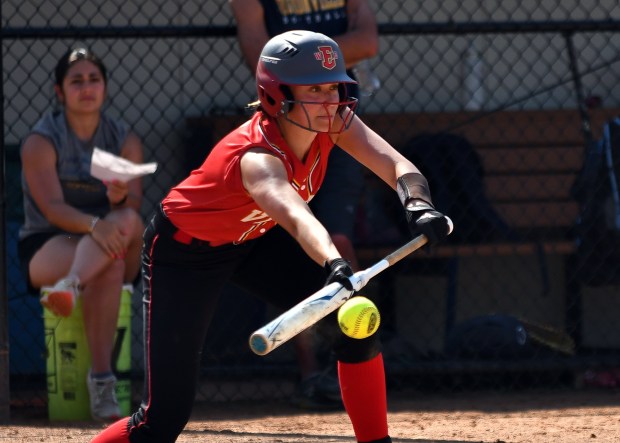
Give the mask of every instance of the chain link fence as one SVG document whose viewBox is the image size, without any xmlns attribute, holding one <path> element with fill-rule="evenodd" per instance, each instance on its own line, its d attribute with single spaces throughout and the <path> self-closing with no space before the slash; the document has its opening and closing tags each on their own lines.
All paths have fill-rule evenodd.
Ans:
<svg viewBox="0 0 620 443">
<path fill-rule="evenodd" d="M 613 370 L 620 367 L 619 289 L 613 277 L 607 285 L 583 285 L 575 276 L 579 274 L 574 224 L 581 208 L 570 191 L 584 158 L 586 143 L 601 136 L 603 123 L 620 109 L 620 7 L 614 0 L 520 2 L 371 0 L 379 24 L 380 52 L 370 63 L 382 86 L 372 97 L 362 97 L 361 117 L 398 148 L 417 160 L 434 185 L 438 207 L 458 220 L 454 238 L 443 248 L 402 262 L 371 283 L 365 292 L 377 300 L 384 316 L 385 353 L 390 387 L 416 386 L 431 389 L 457 389 L 467 382 L 478 388 L 495 373 L 503 386 L 584 382 L 608 386 L 620 383 Z M 146 160 L 160 164 L 157 173 L 144 179 L 146 217 L 171 185 L 182 179 L 225 130 L 244 118 L 244 106 L 255 98 L 255 83 L 240 54 L 230 7 L 225 0 L 172 2 L 168 1 L 36 2 L 2 1 L 2 138 L 5 167 L 6 273 L 10 357 L 11 407 L 45 405 L 45 347 L 41 308 L 36 297 L 28 293 L 19 271 L 16 251 L 17 231 L 22 221 L 19 146 L 39 116 L 57 106 L 53 90 L 53 67 L 67 48 L 85 44 L 101 57 L 109 70 L 107 113 L 124 118 L 143 141 Z M 204 380 L 199 399 L 222 400 L 289 396 L 297 376 L 294 354 L 288 345 L 267 357 L 253 356 L 247 346 L 247 335 L 277 313 L 230 287 L 204 349 Z M 393 209 L 393 196 L 369 177 L 360 215 L 357 242 L 361 259 L 369 264 L 403 240 L 401 213 Z M 134 296 L 133 341 L 134 385 L 140 385 L 142 369 L 140 299 Z M 518 338 L 537 336 L 542 350 L 522 355 Z M 449 145 L 438 133 L 454 135 Z M 441 153 L 439 158 L 426 158 L 425 152 Z"/>
</svg>

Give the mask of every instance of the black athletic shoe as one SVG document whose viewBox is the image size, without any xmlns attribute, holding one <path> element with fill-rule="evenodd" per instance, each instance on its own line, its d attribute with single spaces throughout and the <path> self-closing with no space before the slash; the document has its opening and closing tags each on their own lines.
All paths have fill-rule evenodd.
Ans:
<svg viewBox="0 0 620 443">
<path fill-rule="evenodd" d="M 317 373 L 307 378 L 300 383 L 292 397 L 292 404 L 297 407 L 310 410 L 341 410 L 343 407 L 338 380 L 334 377 L 323 373 Z"/>
</svg>

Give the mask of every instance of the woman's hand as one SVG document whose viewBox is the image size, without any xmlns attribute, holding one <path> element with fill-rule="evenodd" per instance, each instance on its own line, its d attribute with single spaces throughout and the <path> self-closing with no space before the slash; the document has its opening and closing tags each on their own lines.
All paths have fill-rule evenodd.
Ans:
<svg viewBox="0 0 620 443">
<path fill-rule="evenodd" d="M 94 227 L 90 234 L 97 244 L 113 259 L 124 259 L 126 252 L 126 238 L 127 233 L 120 227 L 113 222 L 101 218 L 94 226 Z"/>
<path fill-rule="evenodd" d="M 118 206 L 122 205 L 126 202 L 129 192 L 129 188 L 127 183 L 119 180 L 114 180 L 110 182 L 104 182 L 107 188 L 107 192 L 106 195 L 112 206 Z"/>
</svg>

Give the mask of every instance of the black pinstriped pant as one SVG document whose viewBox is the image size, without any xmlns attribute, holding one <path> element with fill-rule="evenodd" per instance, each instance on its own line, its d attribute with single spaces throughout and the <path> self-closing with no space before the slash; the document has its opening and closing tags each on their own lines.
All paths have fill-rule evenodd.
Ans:
<svg viewBox="0 0 620 443">
<path fill-rule="evenodd" d="M 232 281 L 263 300 L 285 310 L 324 286 L 325 272 L 307 256 L 291 236 L 278 226 L 261 238 L 244 244 L 213 247 L 195 240 L 185 244 L 172 239 L 176 229 L 158 208 L 145 230 L 142 265 L 144 316 L 145 384 L 143 401 L 139 409 L 130 419 L 130 442 L 173 442 L 182 431 L 190 416 L 195 396 L 200 369 L 201 353 L 209 325 L 215 313 L 220 293 L 227 282 Z M 345 361 L 362 361 L 379 351 L 375 335 L 365 340 L 350 339 L 340 333 L 335 333 L 334 349 L 338 358 Z M 337 330 L 337 323 L 333 313 L 324 320 L 327 329 Z"/>
</svg>

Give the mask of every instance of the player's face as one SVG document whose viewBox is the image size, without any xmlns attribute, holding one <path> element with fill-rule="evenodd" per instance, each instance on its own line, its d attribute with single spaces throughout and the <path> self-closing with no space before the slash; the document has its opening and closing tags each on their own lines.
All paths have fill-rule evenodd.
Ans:
<svg viewBox="0 0 620 443">
<path fill-rule="evenodd" d="M 293 96 L 296 102 L 289 113 L 288 117 L 302 126 L 307 126 L 318 132 L 330 132 L 336 130 L 335 126 L 342 124 L 340 118 L 336 118 L 340 102 L 338 83 L 333 83 L 329 84 L 296 86 L 291 86 Z"/>
<path fill-rule="evenodd" d="M 70 67 L 62 83 L 62 88 L 57 91 L 59 98 L 63 103 L 68 112 L 85 113 L 99 112 L 103 104 L 105 97 L 105 82 L 102 73 L 96 65 L 87 60 L 82 60 L 77 62 Z"/>
</svg>

